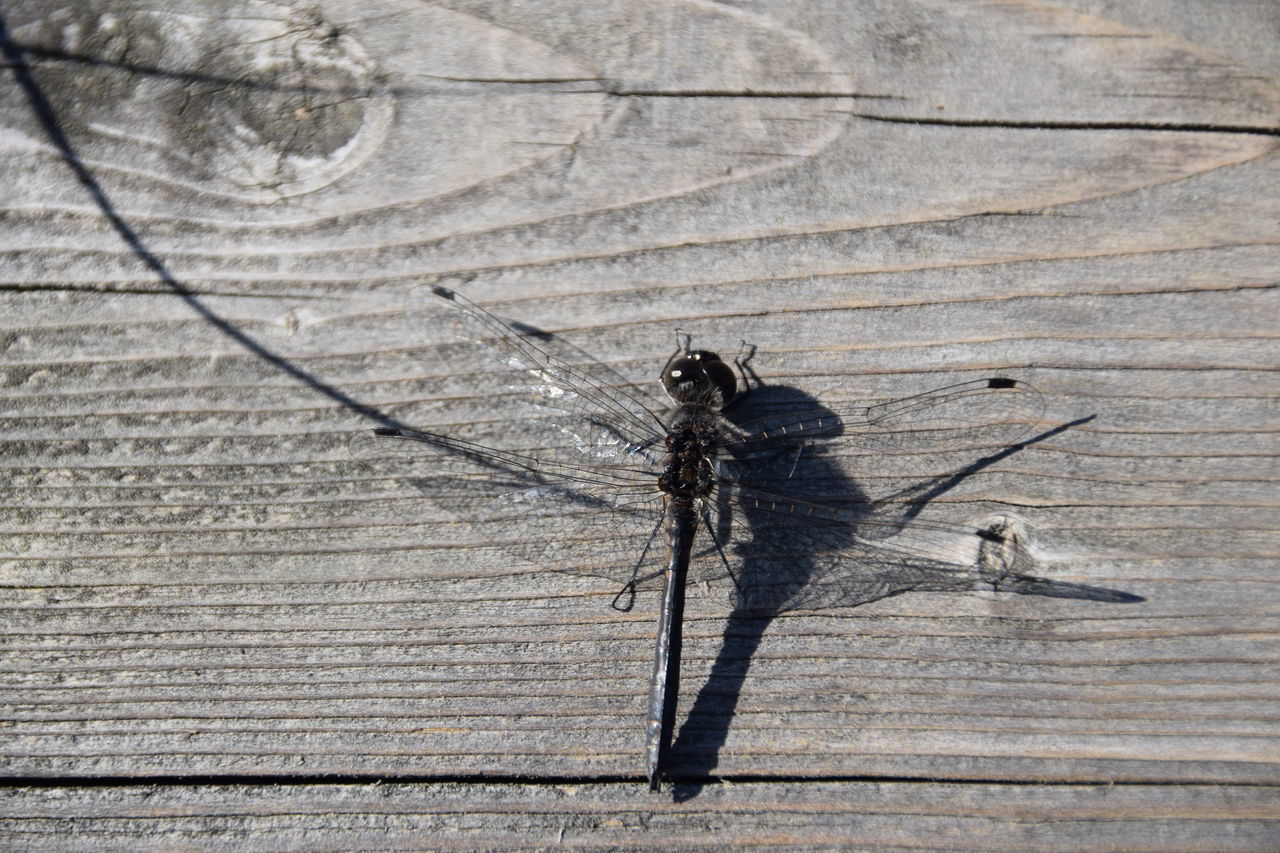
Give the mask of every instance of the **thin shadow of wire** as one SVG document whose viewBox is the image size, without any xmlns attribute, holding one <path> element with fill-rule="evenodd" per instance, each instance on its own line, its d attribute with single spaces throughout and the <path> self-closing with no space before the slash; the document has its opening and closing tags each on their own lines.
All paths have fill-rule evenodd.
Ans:
<svg viewBox="0 0 1280 853">
<path fill-rule="evenodd" d="M 160 280 L 205 320 L 251 353 L 346 408 L 380 425 L 397 428 L 406 426 L 388 415 L 355 399 L 275 353 L 205 306 L 191 290 L 176 278 L 117 211 L 106 192 L 80 158 L 63 130 L 55 111 L 32 74 L 25 49 L 11 40 L 5 20 L 0 16 L 0 50 L 46 135 L 112 227 L 137 258 Z"/>
</svg>

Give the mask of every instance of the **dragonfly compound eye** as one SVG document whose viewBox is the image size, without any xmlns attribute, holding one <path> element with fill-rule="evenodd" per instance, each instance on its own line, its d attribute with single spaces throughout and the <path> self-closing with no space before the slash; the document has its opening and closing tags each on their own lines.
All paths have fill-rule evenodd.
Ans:
<svg viewBox="0 0 1280 853">
<path fill-rule="evenodd" d="M 675 360 L 671 363 L 663 376 L 663 384 L 668 393 L 675 399 L 681 399 L 688 396 L 707 381 L 707 377 L 702 365 L 696 357 L 686 356 Z"/>
<path fill-rule="evenodd" d="M 703 359 L 703 367 L 709 379 L 720 391 L 722 404 L 732 400 L 737 392 L 737 381 L 732 369 L 711 352 L 712 360 Z"/>
<path fill-rule="evenodd" d="M 710 402 L 712 390 L 719 392 L 721 405 L 735 396 L 737 388 L 736 378 L 731 368 L 722 362 L 716 353 L 699 350 L 677 359 L 671 363 L 663 377 L 664 387 L 675 400 L 689 401 L 699 399 Z"/>
</svg>

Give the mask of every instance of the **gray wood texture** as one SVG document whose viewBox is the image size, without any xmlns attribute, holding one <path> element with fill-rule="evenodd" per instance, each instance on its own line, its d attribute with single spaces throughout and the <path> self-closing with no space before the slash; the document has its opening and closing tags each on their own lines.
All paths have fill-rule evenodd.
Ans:
<svg viewBox="0 0 1280 853">
<path fill-rule="evenodd" d="M 655 849 L 701 850 L 799 848 L 825 850 L 956 850 L 1021 851 L 1138 850 L 1274 850 L 1277 821 L 1273 798 L 1265 788 L 1228 786 L 1123 786 L 965 785 L 934 783 L 752 783 L 711 788 L 696 800 L 687 803 L 653 802 L 617 785 L 369 785 L 198 787 L 182 789 L 22 789 L 0 793 L 0 820 L 9 833 L 6 849 L 52 851 L 165 849 L 270 851 L 289 849 L 316 851 L 368 850 Z"/>
<path fill-rule="evenodd" d="M 245 831 L 278 826 L 283 848 L 413 848 L 415 831 L 448 832 L 460 848 L 566 844 L 580 828 L 582 845 L 1040 849 L 1276 849 L 1280 775 L 1276 289 L 1280 274 L 1280 8 L 1270 0 L 929 2 L 175 2 L 6 3 L 4 87 L 0 87 L 0 381 L 4 473 L 0 506 L 0 760 L 8 780 L 56 785 L 7 791 L 3 827 L 16 850 L 245 846 Z M 757 372 L 826 400 L 886 399 L 998 372 L 1029 381 L 1044 393 L 1051 425 L 1095 417 L 977 473 L 936 503 L 956 522 L 1006 517 L 1025 534 L 1040 577 L 1143 596 L 1133 604 L 982 592 L 910 592 L 839 611 L 787 614 L 750 629 L 728 624 L 725 609 L 695 596 L 688 612 L 678 761 L 689 778 L 773 781 L 687 791 L 686 812 L 641 790 L 643 709 L 656 599 L 644 595 L 627 615 L 609 609 L 613 584 L 515 565 L 467 537 L 408 486 L 362 469 L 346 451 L 351 433 L 392 420 L 428 429 L 486 422 L 485 403 L 447 386 L 420 288 L 442 282 L 507 317 L 559 333 L 636 383 L 653 381 L 679 327 L 712 350 L 758 345 Z M 421 780 L 417 787 L 187 787 L 178 777 L 245 781 L 329 776 Z M 554 783 L 617 780 L 574 799 Z M 527 786 L 433 785 L 431 781 L 526 779 Z M 109 787 L 161 777 L 161 788 Z"/>
</svg>

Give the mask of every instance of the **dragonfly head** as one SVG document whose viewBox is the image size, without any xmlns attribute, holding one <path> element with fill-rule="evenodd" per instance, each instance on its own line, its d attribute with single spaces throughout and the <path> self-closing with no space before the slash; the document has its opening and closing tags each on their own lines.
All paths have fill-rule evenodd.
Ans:
<svg viewBox="0 0 1280 853">
<path fill-rule="evenodd" d="M 723 405 L 735 396 L 737 388 L 737 381 L 732 369 L 722 361 L 716 353 L 702 350 L 687 352 L 669 363 L 662 377 L 664 387 L 673 400 L 679 403 L 701 403 L 718 396 L 718 405 Z"/>
</svg>

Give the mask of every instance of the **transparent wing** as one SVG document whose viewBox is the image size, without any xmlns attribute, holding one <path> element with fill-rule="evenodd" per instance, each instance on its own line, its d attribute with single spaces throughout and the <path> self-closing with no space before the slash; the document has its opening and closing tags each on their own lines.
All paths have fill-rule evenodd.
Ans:
<svg viewBox="0 0 1280 853">
<path fill-rule="evenodd" d="M 762 611 L 854 605 L 910 590 L 971 589 L 995 575 L 1025 576 L 1034 563 L 1020 542 L 983 528 L 930 518 L 930 502 L 1017 449 L 1039 423 L 1044 407 L 1039 393 L 1018 380 L 995 378 L 968 382 L 881 404 L 791 408 L 737 423 L 738 439 L 727 442 L 715 504 L 719 536 L 737 542 L 731 562 L 737 608 Z"/>
<path fill-rule="evenodd" d="M 425 322 L 447 326 L 461 342 L 439 350 L 449 390 L 443 401 L 462 417 L 449 435 L 403 429 L 375 430 L 352 439 L 351 454 L 377 473 L 412 485 L 474 538 L 534 566 L 608 578 L 637 590 L 660 586 L 665 555 L 664 504 L 656 483 L 665 452 L 666 427 L 658 413 L 667 408 L 611 370 L 557 336 L 509 325 L 450 289 L 435 287 L 417 292 L 428 304 Z M 690 567 L 695 581 L 725 571 L 719 555 Z M 522 417 L 507 416 L 514 401 Z M 479 408 L 462 409 L 476 399 L 483 400 Z"/>
<path fill-rule="evenodd" d="M 522 334 L 454 291 L 441 287 L 432 287 L 426 295 L 441 308 L 454 333 L 488 356 L 494 383 L 521 398 L 523 403 L 557 424 L 571 451 L 599 458 L 618 459 L 638 454 L 655 459 L 661 452 L 665 427 L 660 414 L 664 408 L 640 389 L 619 387 L 626 382 L 619 375 L 552 335 L 532 331 Z M 581 363 L 573 364 L 549 351 L 553 347 L 576 356 Z"/>
<path fill-rule="evenodd" d="M 876 405 L 803 406 L 798 410 L 776 412 L 737 424 L 740 438 L 725 445 L 732 462 L 725 466 L 725 475 L 765 491 L 789 492 L 797 488 L 809 496 L 850 498 L 888 510 L 888 504 L 925 502 L 969 475 L 1015 451 L 1040 422 L 1044 408 L 1042 396 L 1023 381 L 993 377 L 959 384 Z M 800 459 L 819 455 L 823 461 L 802 472 L 797 468 Z"/>
<path fill-rule="evenodd" d="M 968 450 L 1007 446 L 1030 432 L 1040 422 L 1044 409 L 1043 397 L 1032 386 L 1019 380 L 992 376 L 878 404 L 792 405 L 736 423 L 743 450 L 777 441 L 845 437 L 848 442 L 871 452 L 899 452 L 909 449 L 932 451 Z"/>
<path fill-rule="evenodd" d="M 885 523 L 839 506 L 801 501 L 793 496 L 768 494 L 730 483 L 715 496 L 722 514 L 733 514 L 744 527 L 730 556 L 733 606 L 738 613 L 773 614 L 787 610 L 849 607 L 912 591 L 966 592 L 983 589 L 1021 594 L 1116 603 L 1142 601 L 1141 597 L 1115 590 L 1033 577 L 1034 562 L 1015 527 L 1002 520 L 984 527 L 917 518 L 906 525 Z"/>
<path fill-rule="evenodd" d="M 1025 577 L 1034 563 L 1020 542 L 993 529 L 916 518 L 910 524 L 888 523 L 862 513 L 857 502 L 811 501 L 787 494 L 774 494 L 731 483 L 720 486 L 715 497 L 721 516 L 731 516 L 739 527 L 731 557 L 734 607 L 737 611 L 772 613 L 787 610 L 854 606 L 909 591 L 959 591 L 995 587 L 1007 577 Z"/>
<path fill-rule="evenodd" d="M 856 604 L 912 589 L 967 589 L 988 575 L 1023 578 L 1023 591 L 1065 595 L 1050 583 L 1023 576 L 1031 561 L 1017 539 L 921 516 L 931 500 L 1015 449 L 1038 422 L 1043 408 L 1039 394 L 1020 381 L 998 378 L 969 382 L 877 405 L 809 406 L 760 416 L 728 429 L 717 467 L 718 488 L 703 510 L 706 531 L 690 571 L 695 581 L 720 578 L 738 608 L 761 611 Z M 352 454 L 379 473 L 409 482 L 484 543 L 540 567 L 605 577 L 634 589 L 655 585 L 664 560 L 663 499 L 655 486 L 666 434 L 658 405 L 606 368 L 577 353 L 578 366 L 549 352 L 540 332 L 520 333 L 450 290 L 435 287 L 430 294 L 466 345 L 495 359 L 496 369 L 449 374 L 471 391 L 475 376 L 494 381 L 501 390 L 493 401 L 508 401 L 513 388 L 542 418 L 516 423 L 493 411 L 490 422 L 468 422 L 458 437 L 396 428 L 376 430 L 353 439 Z"/>
<path fill-rule="evenodd" d="M 462 537 L 495 548 L 539 568 L 602 577 L 638 588 L 651 587 L 660 573 L 665 548 L 662 537 L 663 499 L 656 487 L 656 476 L 644 465 L 611 465 L 584 458 L 583 464 L 571 464 L 489 447 L 453 437 L 405 429 L 383 428 L 356 435 L 351 442 L 351 454 L 377 474 L 410 484 L 459 525 Z"/>
</svg>

